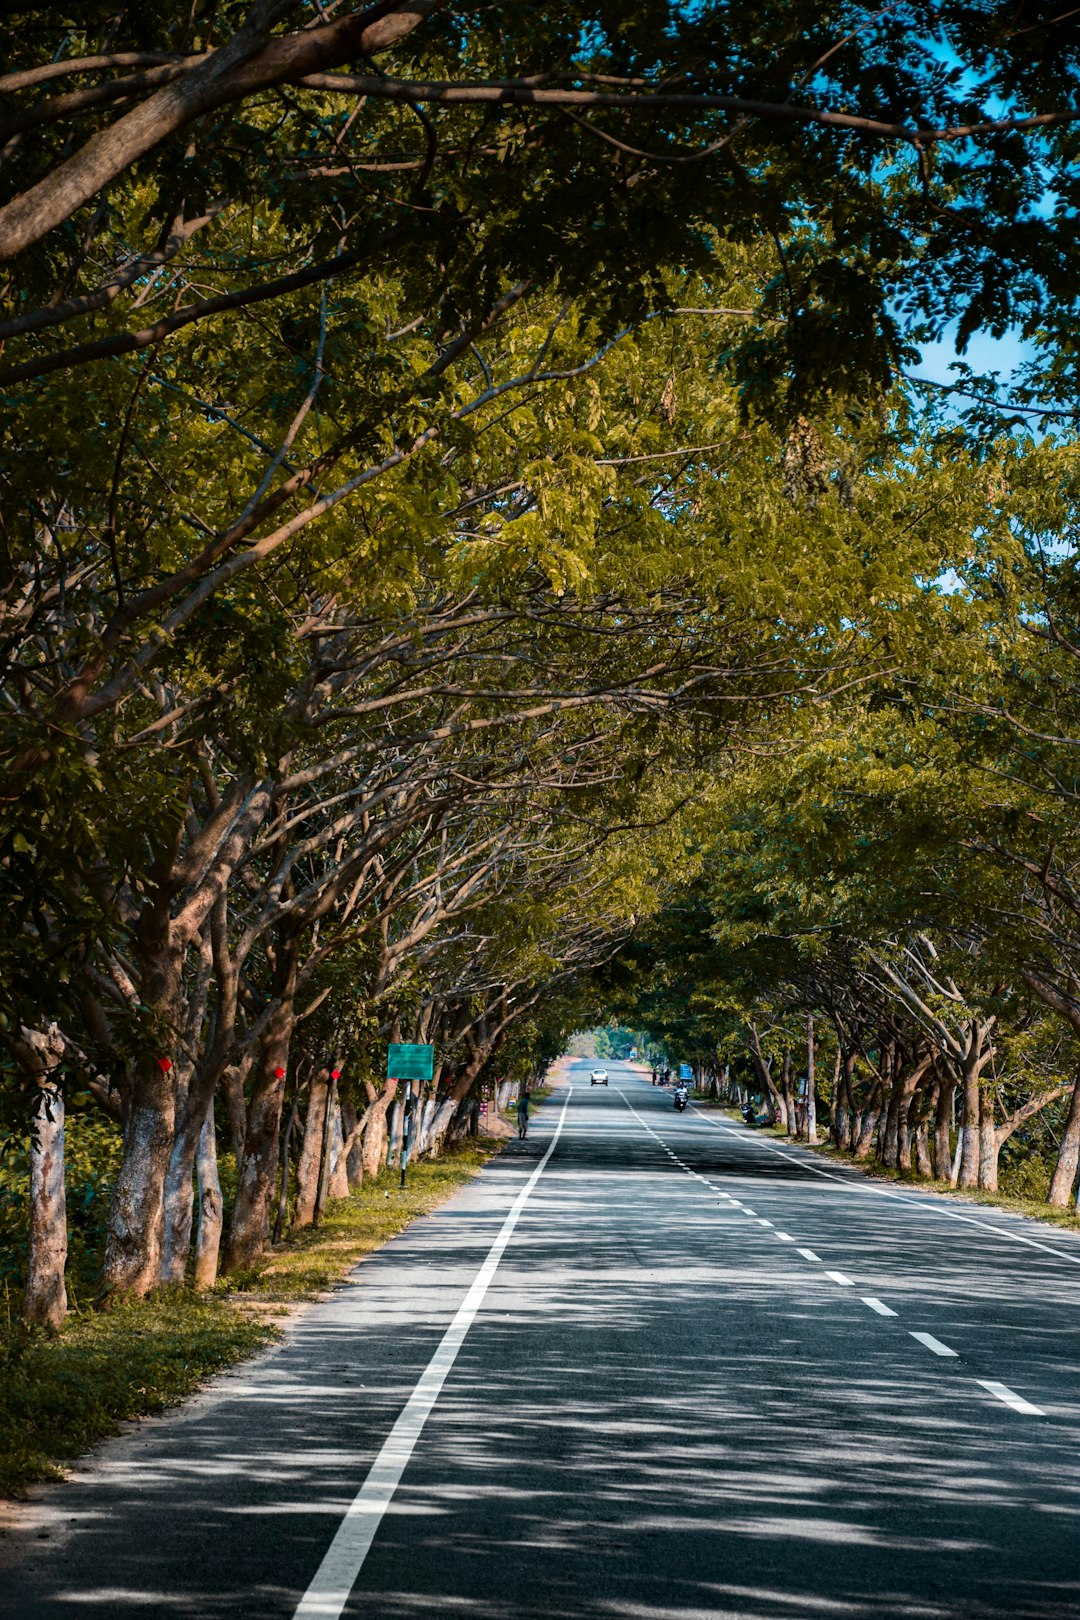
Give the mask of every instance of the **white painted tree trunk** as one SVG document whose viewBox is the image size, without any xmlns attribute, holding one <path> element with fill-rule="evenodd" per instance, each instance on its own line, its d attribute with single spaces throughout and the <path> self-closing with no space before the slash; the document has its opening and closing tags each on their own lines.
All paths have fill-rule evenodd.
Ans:
<svg viewBox="0 0 1080 1620">
<path fill-rule="evenodd" d="M 818 1140 L 817 1129 L 816 1098 L 816 1043 L 813 1014 L 807 1014 L 807 1089 L 806 1112 L 806 1139 L 811 1145 L 816 1145 Z"/>
<path fill-rule="evenodd" d="M 59 1072 L 67 1045 L 56 1023 L 44 1032 L 23 1027 L 16 1049 L 19 1060 L 36 1085 L 30 1129 L 30 1191 L 28 1264 L 23 1313 L 27 1323 L 54 1331 L 60 1329 L 67 1312 L 65 1276 L 67 1241 L 65 1180 L 65 1110 Z"/>
<path fill-rule="evenodd" d="M 61 1326 L 67 1311 L 65 1272 L 67 1253 L 66 1206 L 64 1174 L 65 1150 L 65 1110 L 62 1090 L 57 1083 L 40 1084 L 35 1100 L 30 1149 L 30 1217 L 28 1269 L 23 1312 L 27 1322 L 55 1331 Z"/>
<path fill-rule="evenodd" d="M 297 1168 L 297 1199 L 293 1222 L 294 1229 L 311 1224 L 315 1216 L 318 1194 L 327 1102 L 329 1093 L 329 1076 L 325 1069 L 312 1077 L 302 1145 Z"/>
<path fill-rule="evenodd" d="M 437 1107 L 437 1100 L 433 1091 L 427 1098 L 424 1103 L 420 1129 L 417 1141 L 416 1154 L 417 1159 L 422 1153 L 429 1151 L 432 1125 Z"/>
<path fill-rule="evenodd" d="M 382 1098 L 372 1113 L 365 1131 L 363 1141 L 363 1164 L 365 1176 L 370 1179 L 377 1178 L 384 1162 L 387 1137 L 386 1110 L 389 1105 L 389 1098 Z"/>
<path fill-rule="evenodd" d="M 392 1108 L 387 1153 L 387 1163 L 391 1166 L 399 1165 L 403 1115 L 403 1105 L 400 1097 L 395 1097 Z"/>
<path fill-rule="evenodd" d="M 345 1158 L 343 1154 L 344 1138 L 340 1103 L 335 1096 L 332 1112 L 331 1133 L 329 1149 L 330 1159 L 328 1186 L 327 1192 L 330 1199 L 340 1199 L 349 1197 L 349 1183 Z"/>
<path fill-rule="evenodd" d="M 163 1194 L 172 1145 L 174 1122 L 174 1097 L 169 1076 L 140 1074 L 125 1134 L 123 1162 L 114 1187 L 108 1218 L 102 1272 L 103 1287 L 106 1295 L 144 1297 L 160 1280 L 164 1217 Z"/>
<path fill-rule="evenodd" d="M 218 1169 L 214 1108 L 212 1102 L 200 1134 L 196 1158 L 199 1213 L 195 1257 L 194 1284 L 197 1289 L 208 1289 L 213 1287 L 217 1279 L 223 1220 L 223 1204 Z"/>
<path fill-rule="evenodd" d="M 185 1282 L 194 1215 L 193 1162 L 197 1148 L 189 1138 L 196 1122 L 181 1118 L 188 1107 L 188 1084 L 181 1081 L 177 1086 L 178 1127 L 175 1132 L 163 1189 L 163 1235 L 161 1261 L 161 1281 L 163 1285 L 182 1286 Z"/>
<path fill-rule="evenodd" d="M 342 1103 L 342 1128 L 347 1140 L 352 1139 L 351 1145 L 346 1158 L 346 1175 L 350 1189 L 356 1189 L 362 1185 L 363 1177 L 362 1143 L 356 1129 L 358 1121 L 357 1111 L 351 1103 Z"/>
<path fill-rule="evenodd" d="M 1071 1199 L 1073 1187 L 1076 1183 L 1078 1166 L 1080 1162 L 1080 1073 L 1074 1082 L 1070 1105 L 1047 1201 L 1053 1207 L 1066 1208 Z"/>
</svg>

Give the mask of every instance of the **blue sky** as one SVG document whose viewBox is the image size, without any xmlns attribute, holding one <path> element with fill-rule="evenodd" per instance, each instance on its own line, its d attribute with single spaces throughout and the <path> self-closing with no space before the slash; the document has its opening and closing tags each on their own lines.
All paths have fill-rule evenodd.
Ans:
<svg viewBox="0 0 1080 1620">
<path fill-rule="evenodd" d="M 922 346 L 922 365 L 913 368 L 912 374 L 945 384 L 956 379 L 949 369 L 950 362 L 962 360 L 977 374 L 993 370 L 1000 372 L 1000 382 L 1006 385 L 1018 366 L 1033 355 L 1033 347 L 1014 332 L 997 339 L 983 333 L 972 335 L 964 356 L 957 355 L 953 333 L 946 335 L 942 340 Z"/>
</svg>

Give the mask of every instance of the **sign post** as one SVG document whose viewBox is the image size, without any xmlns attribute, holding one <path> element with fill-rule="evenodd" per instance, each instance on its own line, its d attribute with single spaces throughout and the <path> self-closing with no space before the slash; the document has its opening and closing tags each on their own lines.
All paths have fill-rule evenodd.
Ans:
<svg viewBox="0 0 1080 1620">
<path fill-rule="evenodd" d="M 406 1170 L 414 1128 L 415 1105 L 418 1099 L 414 1097 L 413 1083 L 432 1080 L 434 1064 L 434 1049 L 432 1045 L 409 1043 L 390 1043 L 388 1049 L 387 1078 L 407 1082 L 403 1101 L 401 1169 L 400 1186 L 404 1189 L 406 1182 Z"/>
</svg>

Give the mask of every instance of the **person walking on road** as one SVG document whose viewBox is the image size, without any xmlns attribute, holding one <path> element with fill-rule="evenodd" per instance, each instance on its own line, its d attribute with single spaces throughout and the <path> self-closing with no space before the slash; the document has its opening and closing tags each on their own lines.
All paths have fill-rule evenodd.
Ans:
<svg viewBox="0 0 1080 1620">
<path fill-rule="evenodd" d="M 523 1089 L 520 1095 L 517 1108 L 517 1115 L 519 1139 L 526 1139 L 530 1102 L 530 1095 L 528 1091 Z"/>
</svg>

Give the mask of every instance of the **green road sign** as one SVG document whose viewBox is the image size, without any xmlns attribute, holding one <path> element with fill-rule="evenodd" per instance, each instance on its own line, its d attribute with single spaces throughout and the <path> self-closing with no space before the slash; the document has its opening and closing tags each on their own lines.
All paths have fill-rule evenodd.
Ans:
<svg viewBox="0 0 1080 1620">
<path fill-rule="evenodd" d="M 387 1078 L 403 1080 L 431 1080 L 433 1075 L 434 1046 L 406 1043 L 391 1043 L 388 1049 Z"/>
</svg>

